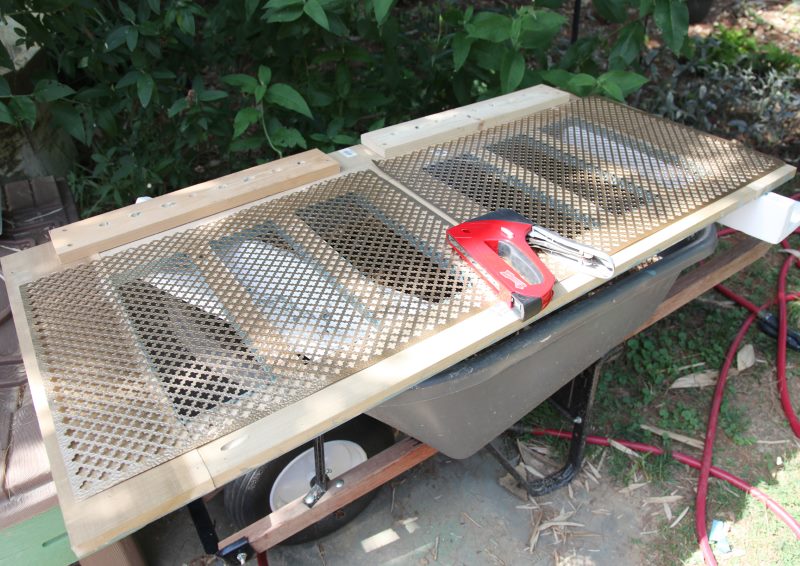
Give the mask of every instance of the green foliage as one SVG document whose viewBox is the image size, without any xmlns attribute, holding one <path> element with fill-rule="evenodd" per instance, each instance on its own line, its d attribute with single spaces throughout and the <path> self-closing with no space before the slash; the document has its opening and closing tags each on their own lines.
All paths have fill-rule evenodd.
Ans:
<svg viewBox="0 0 800 566">
<path fill-rule="evenodd" d="M 680 53 L 687 35 L 688 23 L 689 16 L 686 2 L 677 0 L 654 0 L 653 15 L 655 22 L 662 34 L 664 41 L 669 48 L 676 54 Z"/>
<path fill-rule="evenodd" d="M 592 5 L 594 10 L 603 21 L 619 24 L 626 24 L 618 34 L 612 52 L 612 59 L 625 55 L 629 57 L 628 64 L 632 61 L 634 45 L 638 54 L 643 44 L 645 25 L 651 16 L 664 44 L 668 46 L 675 54 L 681 54 L 687 36 L 689 15 L 686 0 L 593 0 Z"/>
<path fill-rule="evenodd" d="M 736 395 L 735 387 L 729 384 L 720 411 L 720 417 L 719 421 L 720 427 L 729 438 L 736 444 L 741 446 L 755 444 L 755 438 L 746 434 L 749 429 L 751 424 L 751 420 L 745 408 L 735 403 Z"/>
<path fill-rule="evenodd" d="M 682 402 L 678 402 L 670 408 L 662 406 L 659 410 L 659 415 L 660 419 L 659 426 L 667 430 L 677 430 L 688 433 L 695 433 L 700 432 L 703 426 L 704 422 L 697 408 L 689 406 Z"/>
<path fill-rule="evenodd" d="M 585 73 L 571 73 L 559 68 L 542 72 L 542 76 L 548 83 L 581 96 L 600 93 L 618 101 L 623 101 L 626 96 L 637 90 L 647 82 L 646 78 L 634 72 L 616 70 L 603 73 L 597 78 Z"/>
<path fill-rule="evenodd" d="M 694 53 L 693 57 L 674 61 L 670 66 L 650 62 L 645 73 L 652 81 L 635 95 L 634 106 L 727 138 L 735 137 L 744 143 L 762 151 L 773 154 L 791 163 L 797 160 L 800 141 L 795 134 L 800 123 L 800 57 L 771 43 L 759 43 L 746 31 L 717 26 L 712 34 L 704 38 L 693 38 L 684 45 Z M 650 61 L 658 55 L 653 49 L 644 60 Z"/>
<path fill-rule="evenodd" d="M 617 23 L 622 23 L 627 19 L 628 3 L 615 0 L 593 0 L 592 5 L 594 9 L 605 21 Z"/>
<path fill-rule="evenodd" d="M 626 25 L 620 30 L 618 39 L 611 50 L 609 57 L 609 67 L 616 69 L 624 68 L 632 64 L 639 57 L 641 46 L 644 42 L 645 28 L 641 21 L 635 21 Z"/>
<path fill-rule="evenodd" d="M 734 65 L 747 67 L 751 67 L 754 71 L 763 73 L 771 69 L 778 71 L 787 71 L 793 68 L 800 68 L 800 57 L 771 43 L 758 43 L 749 31 L 718 25 L 706 42 L 707 47 L 704 53 L 704 58 L 708 62 L 715 62 L 730 66 Z"/>
<path fill-rule="evenodd" d="M 566 18 L 557 12 L 562 0 L 547 0 L 513 10 L 479 11 L 456 4 L 430 5 L 424 2 L 397 8 L 393 0 L 223 0 L 212 4 L 187 0 L 122 0 L 100 4 L 90 0 L 0 0 L 0 15 L 11 15 L 20 25 L 21 43 L 41 45 L 48 63 L 29 91 L 0 79 L 0 122 L 30 129 L 44 115 L 78 141 L 83 157 L 72 182 L 84 215 L 126 204 L 142 193 L 157 194 L 308 147 L 327 149 L 356 142 L 363 131 L 545 82 L 581 95 L 598 94 L 622 101 L 647 81 L 637 71 L 651 14 L 667 43 L 678 50 L 686 31 L 680 13 L 681 0 L 605 0 L 597 5 L 612 23 L 609 30 L 569 46 Z M 670 8 L 668 21 L 658 16 L 663 2 Z M 10 63 L 8 54 L 0 48 L 0 65 Z"/>
</svg>

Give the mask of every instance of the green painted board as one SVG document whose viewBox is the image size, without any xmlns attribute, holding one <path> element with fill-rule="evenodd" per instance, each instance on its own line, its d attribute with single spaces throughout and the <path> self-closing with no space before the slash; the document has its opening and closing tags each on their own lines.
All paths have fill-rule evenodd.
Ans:
<svg viewBox="0 0 800 566">
<path fill-rule="evenodd" d="M 0 531 L 0 565 L 10 565 L 33 564 L 45 566 L 59 566 L 71 564 L 78 561 L 70 546 L 60 507 L 56 506 L 27 520 Z"/>
</svg>

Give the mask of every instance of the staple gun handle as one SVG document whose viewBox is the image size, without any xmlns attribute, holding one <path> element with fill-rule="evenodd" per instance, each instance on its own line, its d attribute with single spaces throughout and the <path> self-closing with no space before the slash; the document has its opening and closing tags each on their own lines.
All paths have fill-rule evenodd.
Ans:
<svg viewBox="0 0 800 566">
<path fill-rule="evenodd" d="M 555 278 L 527 242 L 527 236 L 533 226 L 525 218 L 510 210 L 503 210 L 488 214 L 453 227 L 447 231 L 448 239 L 453 248 L 485 279 L 512 308 L 523 321 L 530 318 L 546 307 L 552 296 Z"/>
</svg>

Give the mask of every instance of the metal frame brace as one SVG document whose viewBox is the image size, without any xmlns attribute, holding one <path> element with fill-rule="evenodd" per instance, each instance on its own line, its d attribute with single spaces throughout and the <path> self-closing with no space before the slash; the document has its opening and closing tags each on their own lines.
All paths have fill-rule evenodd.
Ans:
<svg viewBox="0 0 800 566">
<path fill-rule="evenodd" d="M 305 496 L 303 501 L 307 507 L 312 508 L 327 491 L 329 482 L 328 471 L 325 466 L 324 439 L 323 435 L 319 435 L 314 440 L 314 452 L 315 476 L 312 482 L 310 491 Z"/>
<path fill-rule="evenodd" d="M 548 399 L 555 408 L 568 420 L 573 423 L 573 433 L 566 462 L 562 468 L 543 478 L 532 479 L 529 473 L 524 477 L 506 457 L 491 442 L 486 446 L 487 450 L 515 479 L 533 497 L 541 496 L 556 490 L 570 483 L 581 469 L 585 449 L 588 424 L 602 361 L 592 365 L 559 390 Z M 509 430 L 522 433 L 529 432 L 529 428 L 516 425 Z"/>
<path fill-rule="evenodd" d="M 219 539 L 213 522 L 203 499 L 197 499 L 186 506 L 206 554 L 219 556 L 226 564 L 236 565 L 245 564 L 247 560 L 257 555 L 247 539 L 243 538 L 238 540 L 222 549 L 218 549 Z M 314 439 L 314 450 L 315 476 L 312 482 L 310 490 L 304 498 L 304 503 L 311 509 L 327 491 L 330 480 L 325 466 L 324 443 L 324 436 L 320 435 Z M 340 480 L 336 482 L 336 487 L 341 487 L 344 483 Z M 258 556 L 262 562 L 266 562 L 266 555 Z"/>
</svg>

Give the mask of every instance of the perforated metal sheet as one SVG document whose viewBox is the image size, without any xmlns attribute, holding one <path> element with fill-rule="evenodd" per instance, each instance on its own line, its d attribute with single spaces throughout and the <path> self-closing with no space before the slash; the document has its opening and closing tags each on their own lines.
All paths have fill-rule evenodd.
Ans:
<svg viewBox="0 0 800 566">
<path fill-rule="evenodd" d="M 485 131 L 378 163 L 379 167 L 459 222 L 499 208 L 512 208 L 540 225 L 610 253 L 617 251 L 783 165 L 780 161 L 735 144 L 600 98 L 585 98 Z"/>
<path fill-rule="evenodd" d="M 445 243 L 446 223 L 371 171 L 347 175 L 213 222 L 88 264 L 46 277 L 23 287 L 23 296 L 45 382 L 56 433 L 76 497 L 83 498 L 269 414 L 363 368 L 486 305 L 492 295 Z"/>
<path fill-rule="evenodd" d="M 381 359 L 487 305 L 493 296 L 445 243 L 446 222 L 372 172 L 349 174 L 208 224 L 31 283 L 21 290 L 60 445 L 76 498 L 84 498 L 267 415 Z M 513 208 L 543 226 L 611 253 L 781 166 L 775 159 L 601 99 L 585 99 L 477 134 L 380 163 L 384 170 L 459 222 L 497 208 Z M 543 257 L 559 279 L 567 272 L 561 265 Z"/>
</svg>

